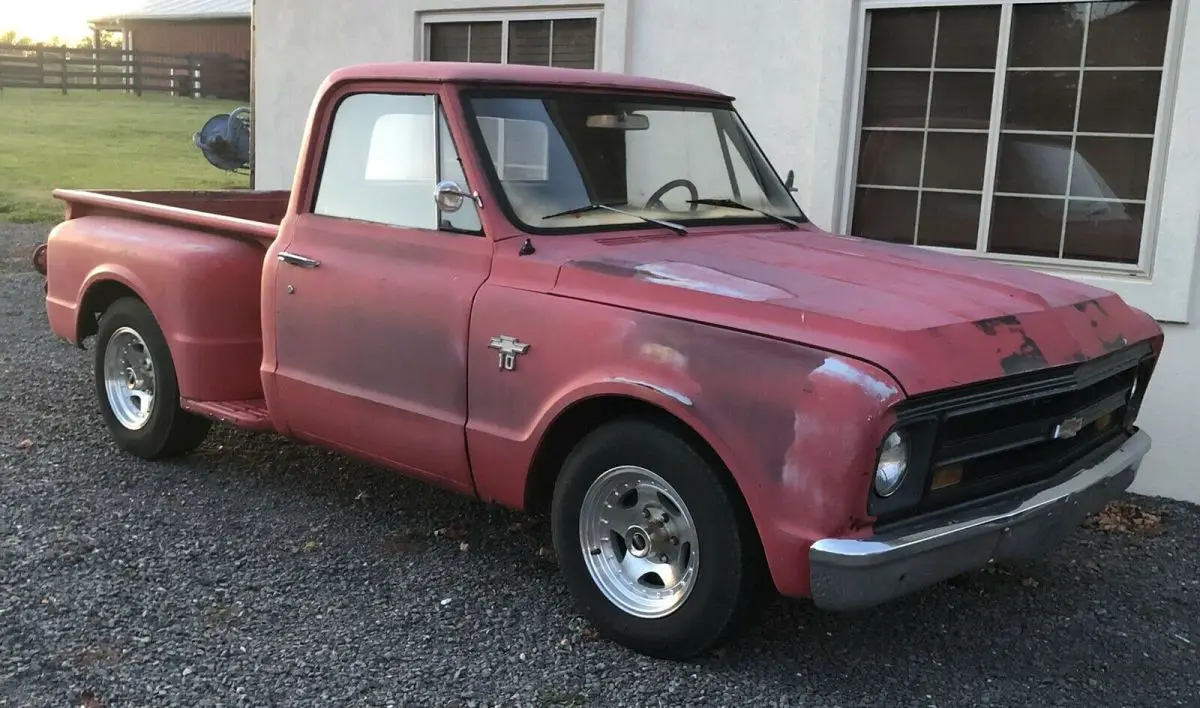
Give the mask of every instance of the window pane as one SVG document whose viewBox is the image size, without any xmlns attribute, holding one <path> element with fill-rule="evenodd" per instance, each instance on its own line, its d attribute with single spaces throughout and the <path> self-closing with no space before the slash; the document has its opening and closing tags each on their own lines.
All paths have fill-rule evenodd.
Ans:
<svg viewBox="0 0 1200 708">
<path fill-rule="evenodd" d="M 937 10 L 927 9 L 904 9 L 900 10 L 872 11 L 870 15 L 870 32 L 867 62 L 870 68 L 922 67 L 929 68 L 932 64 L 934 29 Z"/>
<path fill-rule="evenodd" d="M 595 68 L 596 23 L 595 19 L 568 19 L 566 20 L 554 20 L 552 31 L 552 43 L 553 49 L 551 63 L 556 67 L 588 69 Z"/>
<path fill-rule="evenodd" d="M 1011 71 L 1008 76 L 1002 128 L 1016 130 L 1073 131 L 1079 76 L 1078 71 L 1050 72 L 1031 72 Z"/>
<path fill-rule="evenodd" d="M 987 135 L 979 134 L 944 133 L 931 132 L 928 136 L 925 161 L 924 187 L 965 190 L 982 190 L 987 150 Z"/>
<path fill-rule="evenodd" d="M 1063 255 L 1067 258 L 1127 263 L 1134 263 L 1138 261 L 1145 206 L 1141 204 L 1112 202 L 1092 202 L 1080 200 L 1070 200 Z"/>
<path fill-rule="evenodd" d="M 502 26 L 500 22 L 475 22 L 473 23 L 437 23 L 429 25 L 430 46 L 429 51 L 429 59 L 433 61 L 465 61 L 499 63 L 501 59 L 501 38 Z"/>
<path fill-rule="evenodd" d="M 478 22 L 470 24 L 470 50 L 469 61 L 485 63 L 502 63 L 502 22 Z"/>
<path fill-rule="evenodd" d="M 1017 4 L 1013 9 L 1009 62 L 1010 67 L 1068 67 L 1079 66 L 1082 56 L 1086 3 L 1058 3 L 1054 4 Z"/>
<path fill-rule="evenodd" d="M 467 61 L 469 42 L 469 23 L 438 23 L 429 25 L 430 46 L 429 51 L 429 59 L 433 61 Z"/>
<path fill-rule="evenodd" d="M 924 127 L 929 93 L 930 74 L 926 72 L 881 72 L 868 75 L 866 82 L 866 92 L 863 111 L 863 127 L 881 127 L 888 126 L 918 128 Z"/>
<path fill-rule="evenodd" d="M 930 128 L 957 128 L 988 129 L 990 121 L 994 77 L 994 73 L 950 73 L 938 72 L 934 74 L 930 122 Z"/>
<path fill-rule="evenodd" d="M 996 197 L 993 206 L 989 248 L 990 252 L 1050 257 L 1058 257 L 1059 246 L 1061 237 L 1064 199 L 1009 197 Z"/>
<path fill-rule="evenodd" d="M 926 191 L 922 194 L 919 227 L 917 243 L 920 245 L 972 249 L 976 247 L 982 199 L 981 195 L 952 194 Z"/>
<path fill-rule="evenodd" d="M 916 223 L 917 191 L 908 191 L 860 188 L 856 194 L 852 231 L 854 235 L 877 240 L 909 244 L 913 243 Z"/>
<path fill-rule="evenodd" d="M 515 21 L 509 23 L 508 56 L 508 63 L 548 66 L 550 59 L 550 21 Z"/>
<path fill-rule="evenodd" d="M 1147 195 L 1153 139 L 1147 138 L 1081 137 L 1077 138 L 1075 165 L 1072 172 L 1071 196 L 1089 198 L 1114 198 L 1144 200 Z"/>
<path fill-rule="evenodd" d="M 1067 136 L 1019 135 L 1003 134 L 1000 139 L 999 156 L 997 165 L 996 192 L 1065 196 L 1067 187 L 1067 179 L 1071 158 L 1071 138 Z"/>
<path fill-rule="evenodd" d="M 1171 7 L 1170 0 L 1144 0 L 1137 2 L 1098 2 L 1092 4 L 1086 62 L 1088 66 L 1159 66 L 1163 64 Z"/>
<path fill-rule="evenodd" d="M 1157 71 L 1089 71 L 1085 72 L 1080 102 L 1079 127 L 1080 132 L 1108 132 L 1153 134 L 1156 123 L 1161 73 Z"/>
<path fill-rule="evenodd" d="M 434 98 L 430 96 L 367 94 L 358 94 L 346 98 L 338 108 L 331 128 L 314 211 L 319 214 L 400 226 L 433 229 L 437 225 L 435 204 L 432 198 L 436 172 L 433 133 Z"/>
<path fill-rule="evenodd" d="M 915 187 L 919 184 L 923 138 L 922 132 L 876 131 L 864 131 L 860 143 L 859 161 L 857 180 L 860 184 L 910 186 Z"/>
<path fill-rule="evenodd" d="M 936 66 L 940 68 L 994 68 L 996 63 L 1000 16 L 1000 7 L 996 6 L 945 8 L 940 10 L 936 59 Z"/>
</svg>

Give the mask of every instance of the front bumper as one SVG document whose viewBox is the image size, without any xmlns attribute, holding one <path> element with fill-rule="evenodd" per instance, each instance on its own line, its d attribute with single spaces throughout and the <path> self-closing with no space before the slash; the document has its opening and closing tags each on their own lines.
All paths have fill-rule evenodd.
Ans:
<svg viewBox="0 0 1200 708">
<path fill-rule="evenodd" d="M 1130 486 L 1152 442 L 1146 432 L 1138 431 L 1116 450 L 1062 482 L 1020 498 L 1010 499 L 918 525 L 864 539 L 821 539 L 812 545 L 810 552 L 813 603 L 824 609 L 849 610 L 873 606 L 969 571 L 980 569 L 993 560 L 1014 560 L 1038 556 Z"/>
</svg>

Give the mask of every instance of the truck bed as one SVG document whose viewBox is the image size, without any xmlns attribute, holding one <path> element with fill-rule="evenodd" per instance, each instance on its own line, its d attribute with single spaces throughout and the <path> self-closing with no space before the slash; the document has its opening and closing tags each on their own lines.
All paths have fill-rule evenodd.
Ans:
<svg viewBox="0 0 1200 708">
<path fill-rule="evenodd" d="M 290 192 L 286 190 L 266 191 L 236 190 L 86 190 L 60 189 L 53 192 L 54 196 L 66 203 L 66 220 L 97 215 L 129 217 L 202 229 L 234 236 L 246 237 L 267 244 L 274 240 L 278 226 L 287 210 Z"/>
</svg>

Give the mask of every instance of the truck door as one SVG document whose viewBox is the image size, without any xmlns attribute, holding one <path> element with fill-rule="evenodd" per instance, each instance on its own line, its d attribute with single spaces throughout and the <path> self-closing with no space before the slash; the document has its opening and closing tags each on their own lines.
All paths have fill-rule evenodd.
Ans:
<svg viewBox="0 0 1200 708">
<path fill-rule="evenodd" d="M 448 179 L 470 192 L 435 90 L 423 86 L 412 91 L 351 93 L 336 103 L 323 148 L 310 153 L 324 162 L 314 165 L 315 195 L 309 204 L 301 204 L 289 228 L 291 239 L 270 251 L 274 273 L 276 386 L 283 415 L 293 435 L 459 488 L 471 488 L 464 434 L 467 411 L 466 345 L 472 299 L 489 274 L 493 244 L 484 237 L 474 201 L 467 197 L 453 214 L 437 208 L 434 185 Z"/>
</svg>

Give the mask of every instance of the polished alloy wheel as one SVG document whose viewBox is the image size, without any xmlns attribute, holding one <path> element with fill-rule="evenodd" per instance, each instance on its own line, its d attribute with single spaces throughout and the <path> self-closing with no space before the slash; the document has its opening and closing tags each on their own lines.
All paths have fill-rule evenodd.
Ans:
<svg viewBox="0 0 1200 708">
<path fill-rule="evenodd" d="M 692 517 L 677 491 L 660 476 L 642 467 L 622 466 L 605 471 L 591 484 L 583 499 L 579 520 L 579 540 L 587 568 L 594 582 L 607 599 L 623 611 L 640 618 L 650 619 L 668 616 L 683 604 L 694 587 L 699 560 L 696 528 Z"/>
<path fill-rule="evenodd" d="M 137 331 L 129 327 L 119 327 L 109 337 L 104 354 L 103 370 L 105 392 L 113 415 L 122 426 L 130 430 L 138 430 L 144 427 L 150 419 L 153 409 L 156 387 L 154 364 L 144 340 Z"/>
</svg>

